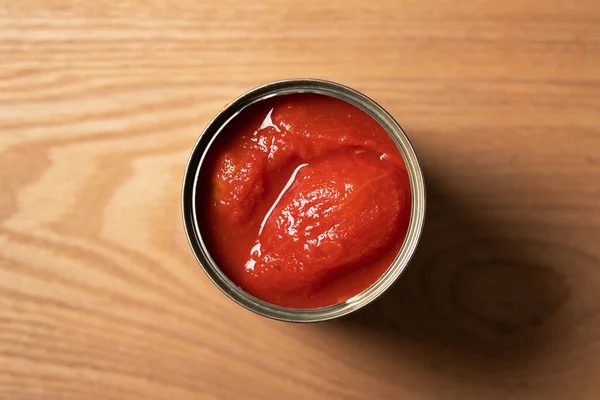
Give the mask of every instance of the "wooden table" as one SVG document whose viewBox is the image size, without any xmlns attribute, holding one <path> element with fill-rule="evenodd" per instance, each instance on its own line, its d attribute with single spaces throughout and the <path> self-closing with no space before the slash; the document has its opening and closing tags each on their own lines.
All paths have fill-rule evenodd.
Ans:
<svg viewBox="0 0 600 400">
<path fill-rule="evenodd" d="M 0 400 L 148 399 L 599 399 L 600 393 L 600 3 L 596 0 L 483 0 L 325 1 L 59 0 L 0 0 Z M 231 99 L 260 83 L 287 77 L 317 77 L 338 81 L 359 89 L 386 107 L 407 130 L 420 156 L 427 179 L 429 207 L 425 234 L 414 262 L 390 293 L 362 312 L 341 321 L 310 325 L 284 324 L 261 318 L 232 303 L 209 282 L 192 256 L 183 231 L 180 213 L 180 187 L 186 159 L 203 126 Z"/>
</svg>

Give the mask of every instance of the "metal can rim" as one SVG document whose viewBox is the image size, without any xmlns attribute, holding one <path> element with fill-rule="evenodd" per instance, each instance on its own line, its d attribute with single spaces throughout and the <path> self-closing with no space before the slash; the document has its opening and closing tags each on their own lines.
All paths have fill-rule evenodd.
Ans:
<svg viewBox="0 0 600 400">
<path fill-rule="evenodd" d="M 317 79 L 306 78 L 282 80 L 267 83 L 248 91 L 231 102 L 209 122 L 194 145 L 185 170 L 182 189 L 182 214 L 185 232 L 194 256 L 210 280 L 228 297 L 245 308 L 265 317 L 288 322 L 319 322 L 341 317 L 362 308 L 384 293 L 397 280 L 409 263 L 415 251 L 421 236 L 424 224 L 426 204 L 425 185 L 422 171 L 415 152 L 405 132 L 394 118 L 381 106 L 365 95 L 351 88 L 338 83 Z M 211 144 L 221 130 L 244 109 L 252 104 L 272 97 L 295 93 L 315 93 L 338 98 L 356 106 L 374 118 L 387 132 L 397 145 L 405 162 L 411 185 L 412 203 L 410 223 L 406 237 L 399 252 L 392 263 L 380 278 L 367 289 L 344 302 L 322 308 L 306 309 L 287 308 L 268 303 L 252 296 L 237 286 L 223 273 L 212 259 L 203 241 L 197 221 L 195 197 L 200 167 Z"/>
</svg>

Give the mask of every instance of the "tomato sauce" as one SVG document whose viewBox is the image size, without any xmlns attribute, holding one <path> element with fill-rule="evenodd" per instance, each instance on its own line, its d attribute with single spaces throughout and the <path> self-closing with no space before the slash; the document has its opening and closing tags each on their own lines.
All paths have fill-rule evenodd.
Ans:
<svg viewBox="0 0 600 400">
<path fill-rule="evenodd" d="M 209 149 L 200 173 L 197 197 L 197 214 L 199 226 L 209 253 L 218 266 L 234 283 L 253 296 L 276 305 L 297 308 L 313 308 L 331 305 L 347 300 L 372 285 L 388 268 L 399 251 L 407 232 L 411 210 L 410 184 L 403 159 L 393 140 L 375 120 L 362 110 L 342 100 L 318 94 L 292 94 L 261 101 L 245 109 L 225 126 Z"/>
</svg>

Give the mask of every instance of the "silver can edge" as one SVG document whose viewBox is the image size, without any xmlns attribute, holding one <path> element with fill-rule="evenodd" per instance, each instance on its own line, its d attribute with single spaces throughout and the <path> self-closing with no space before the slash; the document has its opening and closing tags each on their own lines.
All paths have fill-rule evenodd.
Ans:
<svg viewBox="0 0 600 400">
<path fill-rule="evenodd" d="M 405 132 L 393 117 L 377 103 L 365 95 L 349 87 L 334 82 L 323 80 L 306 78 L 275 81 L 261 85 L 243 94 L 225 106 L 207 125 L 194 145 L 185 169 L 182 188 L 182 214 L 185 232 L 194 256 L 210 280 L 228 297 L 245 308 L 265 317 L 288 322 L 319 322 L 342 317 L 367 305 L 383 294 L 399 277 L 408 265 L 416 249 L 423 230 L 426 207 L 426 198 L 424 177 L 414 149 Z M 225 125 L 245 108 L 252 104 L 269 98 L 294 93 L 315 93 L 339 98 L 356 106 L 370 115 L 385 129 L 395 142 L 405 162 L 411 185 L 412 203 L 410 223 L 406 237 L 398 254 L 386 272 L 372 285 L 360 293 L 344 302 L 325 307 L 312 309 L 296 309 L 277 306 L 251 296 L 229 280 L 212 259 L 202 239 L 197 222 L 195 198 L 199 171 L 204 157 L 212 142 Z"/>
</svg>

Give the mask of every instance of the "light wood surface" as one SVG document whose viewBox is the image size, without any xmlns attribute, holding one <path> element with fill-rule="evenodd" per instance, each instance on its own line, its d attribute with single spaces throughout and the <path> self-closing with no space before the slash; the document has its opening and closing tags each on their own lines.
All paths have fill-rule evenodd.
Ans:
<svg viewBox="0 0 600 400">
<path fill-rule="evenodd" d="M 59 0 L 0 0 L 0 400 L 166 399 L 600 399 L 600 3 L 596 0 L 477 0 L 327 1 Z M 201 129 L 229 100 L 260 83 L 288 77 L 317 77 L 338 81 L 363 91 L 390 111 L 410 135 L 426 171 L 429 206 L 425 234 L 414 262 L 391 292 L 361 313 L 337 322 L 312 325 L 283 324 L 258 317 L 231 302 L 209 282 L 193 258 L 184 235 L 180 213 L 180 185 L 188 155 Z"/>
</svg>

